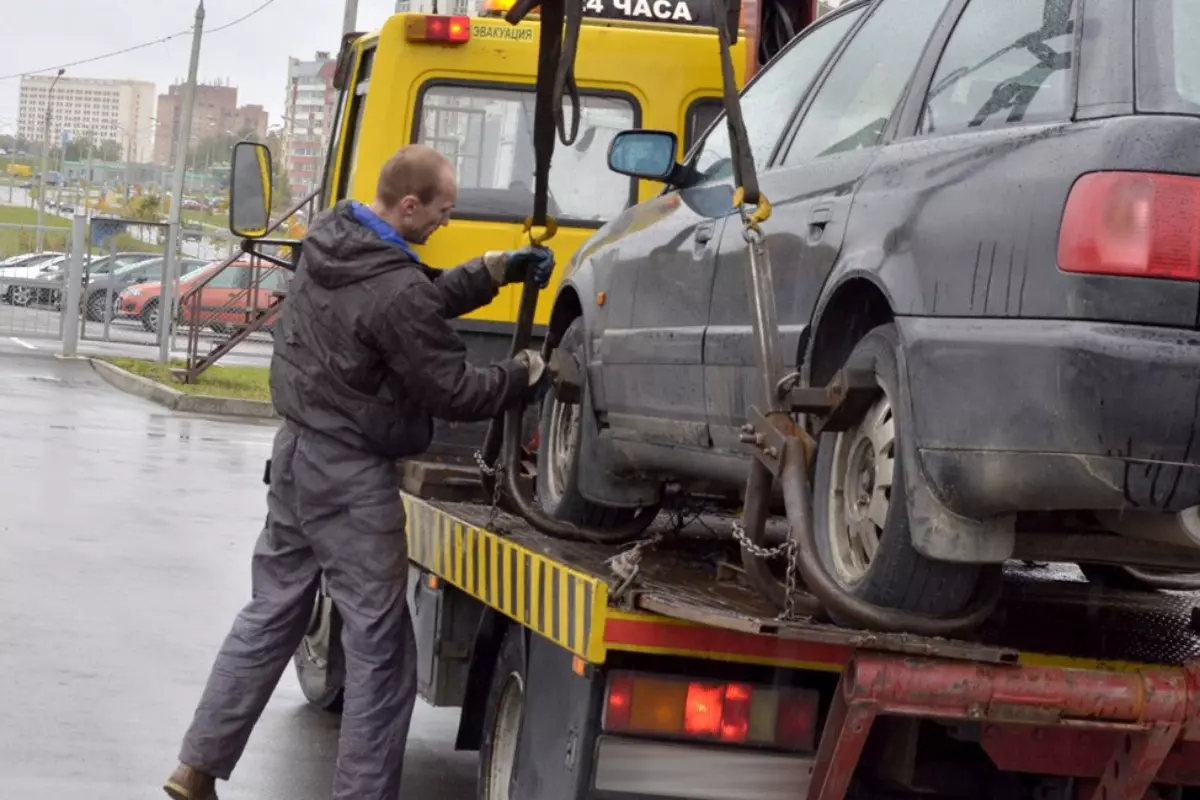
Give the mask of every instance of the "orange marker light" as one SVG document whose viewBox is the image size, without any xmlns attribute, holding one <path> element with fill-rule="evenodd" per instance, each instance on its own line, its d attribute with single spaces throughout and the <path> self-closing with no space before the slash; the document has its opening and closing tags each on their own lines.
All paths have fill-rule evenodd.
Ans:
<svg viewBox="0 0 1200 800">
<path fill-rule="evenodd" d="M 602 307 L 605 305 L 607 298 L 607 293 L 602 291 L 597 293 L 596 298 L 596 302 L 598 306 Z"/>
<path fill-rule="evenodd" d="M 465 16 L 420 15 L 410 17 L 407 21 L 405 34 L 408 41 L 433 42 L 451 44 L 461 44 L 470 41 L 470 18 Z"/>
</svg>

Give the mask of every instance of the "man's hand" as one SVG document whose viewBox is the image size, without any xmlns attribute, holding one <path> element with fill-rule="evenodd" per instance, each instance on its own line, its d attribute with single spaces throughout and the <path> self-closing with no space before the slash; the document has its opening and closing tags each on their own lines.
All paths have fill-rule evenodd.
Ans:
<svg viewBox="0 0 1200 800">
<path fill-rule="evenodd" d="M 554 253 L 548 248 L 528 246 L 516 250 L 504 251 L 492 251 L 484 254 L 484 262 L 497 287 L 515 283 L 522 283 L 531 272 L 538 288 L 545 288 L 549 281 L 555 265 Z"/>
<path fill-rule="evenodd" d="M 529 376 L 528 381 L 528 385 L 532 387 L 540 381 L 545 371 L 546 364 L 539 351 L 531 349 L 527 349 L 518 353 L 513 359 L 527 368 Z"/>
</svg>

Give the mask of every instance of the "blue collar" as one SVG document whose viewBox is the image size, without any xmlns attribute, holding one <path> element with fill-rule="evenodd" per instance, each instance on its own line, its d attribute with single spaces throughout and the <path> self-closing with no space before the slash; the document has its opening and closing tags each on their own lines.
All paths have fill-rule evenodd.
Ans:
<svg viewBox="0 0 1200 800">
<path fill-rule="evenodd" d="M 399 247 L 418 264 L 422 263 L 420 258 L 394 228 L 376 214 L 367 206 L 358 201 L 351 201 L 351 210 L 357 220 L 373 232 L 382 240 Z"/>
</svg>

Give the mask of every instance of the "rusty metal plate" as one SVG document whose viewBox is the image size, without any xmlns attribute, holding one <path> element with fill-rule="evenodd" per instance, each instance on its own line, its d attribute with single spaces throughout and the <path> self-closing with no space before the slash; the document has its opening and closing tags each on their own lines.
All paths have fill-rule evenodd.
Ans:
<svg viewBox="0 0 1200 800">
<path fill-rule="evenodd" d="M 1200 607 L 1200 595 L 1191 593 L 1122 591 L 1088 585 L 1074 565 L 1026 566 L 1014 563 L 1005 568 L 1005 595 L 996 614 L 970 640 L 949 640 L 902 634 L 878 634 L 847 629 L 809 618 L 786 622 L 777 619 L 777 610 L 745 583 L 730 565 L 740 561 L 729 535 L 733 518 L 715 515 L 693 516 L 680 525 L 665 512 L 649 530 L 667 533 L 666 541 L 644 552 L 632 604 L 648 612 L 737 631 L 901 653 L 995 663 L 1012 662 L 1022 652 L 1107 662 L 1116 661 L 1175 666 L 1200 657 L 1200 638 L 1192 629 L 1193 610 Z M 537 532 L 521 519 L 500 512 L 492 529 L 511 537 L 527 547 L 617 584 L 605 561 L 617 552 L 613 547 L 560 541 Z M 447 512 L 480 528 L 487 524 L 490 509 L 471 503 L 442 503 Z"/>
</svg>

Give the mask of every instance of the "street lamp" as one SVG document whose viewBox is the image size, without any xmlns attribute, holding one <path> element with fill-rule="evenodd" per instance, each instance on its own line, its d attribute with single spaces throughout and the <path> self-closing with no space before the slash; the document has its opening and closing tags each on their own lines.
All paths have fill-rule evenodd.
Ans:
<svg viewBox="0 0 1200 800">
<path fill-rule="evenodd" d="M 52 94 L 56 84 L 65 72 L 65 68 L 60 68 L 48 89 L 46 103 L 46 110 L 44 122 L 42 163 L 39 186 L 39 206 L 37 226 L 37 252 L 42 252 L 44 245 L 44 218 L 46 199 L 46 178 L 49 160 L 49 141 L 51 125 L 51 113 Z"/>
</svg>

